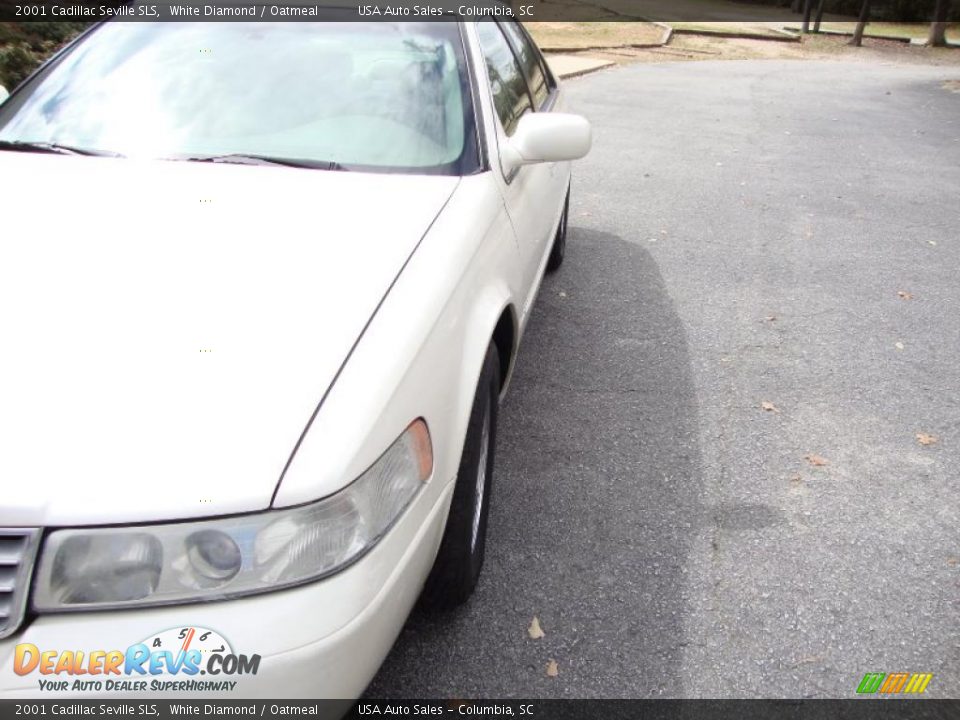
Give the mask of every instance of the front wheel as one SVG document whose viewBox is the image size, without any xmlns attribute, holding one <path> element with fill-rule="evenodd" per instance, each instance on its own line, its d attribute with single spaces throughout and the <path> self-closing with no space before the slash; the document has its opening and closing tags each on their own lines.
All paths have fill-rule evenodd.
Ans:
<svg viewBox="0 0 960 720">
<path fill-rule="evenodd" d="M 421 601 L 425 606 L 435 609 L 449 609 L 464 603 L 474 591 L 483 565 L 488 512 L 494 461 L 500 379 L 499 357 L 492 343 L 487 351 L 474 399 L 447 523 L 436 561 L 426 582 Z"/>
<path fill-rule="evenodd" d="M 565 251 L 567 232 L 570 193 L 569 188 L 560 220 L 546 268 L 546 272 L 554 272 L 562 265 L 565 255 Z"/>
</svg>

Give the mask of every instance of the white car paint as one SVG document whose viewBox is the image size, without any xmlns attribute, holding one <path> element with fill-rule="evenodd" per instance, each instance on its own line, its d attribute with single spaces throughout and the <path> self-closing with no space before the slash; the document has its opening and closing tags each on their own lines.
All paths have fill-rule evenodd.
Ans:
<svg viewBox="0 0 960 720">
<path fill-rule="evenodd" d="M 368 468 L 414 418 L 426 418 L 434 448 L 434 474 L 386 537 L 358 562 L 326 579 L 294 589 L 222 602 L 126 611 L 42 616 L 0 644 L 0 696 L 35 695 L 35 681 L 12 673 L 13 646 L 24 641 L 43 647 L 122 647 L 156 629 L 192 625 L 215 628 L 239 651 L 263 655 L 257 678 L 243 678 L 235 697 L 358 697 L 389 650 L 419 593 L 440 544 L 482 360 L 499 321 L 511 324 L 510 358 L 516 353 L 559 221 L 570 176 L 569 162 L 524 165 L 508 180 L 498 159 L 511 145 L 497 120 L 471 23 L 465 28 L 479 91 L 475 99 L 491 170 L 462 178 L 383 176 L 273 168 L 170 164 L 41 156 L 2 157 L 1 174 L 16 170 L 48 185 L 57 168 L 116 179 L 117 193 L 94 210 L 66 197 L 71 209 L 92 223 L 82 231 L 59 202 L 51 222 L 66 238 L 33 238 L 37 248 L 19 248 L 21 261 L 49 264 L 55 247 L 67 254 L 51 271 L 71 294 L 39 295 L 28 277 L 8 279 L 39 306 L 5 294 L 26 317 L 9 322 L 43 352 L 18 354 L 18 371 L 31 381 L 44 408 L 30 408 L 29 391 L 17 390 L 18 405 L 34 423 L 48 417 L 47 442 L 64 434 L 72 456 L 41 461 L 76 468 L 101 423 L 147 455 L 121 450 L 103 466 L 110 476 L 94 508 L 68 479 L 60 480 L 73 505 L 17 491 L 18 505 L 0 510 L 0 526 L 46 522 L 53 516 L 74 524 L 166 517 L 212 514 L 209 506 L 191 504 L 198 494 L 211 495 L 220 512 L 269 506 L 283 507 L 314 500 L 344 486 Z M 109 254 L 150 265 L 134 279 L 119 279 L 139 302 L 123 310 L 78 270 L 102 279 Z M 167 472 L 188 471 L 180 447 L 137 437 L 136 422 L 186 444 L 199 466 L 190 483 L 171 480 L 149 491 L 136 481 L 154 460 Z M 72 325 L 95 311 L 124 313 L 131 337 L 112 338 L 101 330 L 95 346 Z M 344 246 L 329 260 L 312 255 L 313 233 L 344 239 Z M 54 388 L 91 407 L 59 420 Z M 64 362 L 74 348 L 98 384 L 72 388 L 86 376 Z M 135 232 L 163 252 L 135 253 L 125 234 Z M 164 368 L 180 380 L 145 388 Z M 65 336 L 33 328 L 38 313 Z M 280 481 L 280 473 L 313 411 L 317 410 Z M 35 453 L 52 454 L 37 439 L 25 438 Z M 189 438 L 199 432 L 212 439 L 212 449 Z M 156 404 L 156 417 L 144 417 L 144 399 Z M 90 258 L 72 240 L 98 249 Z M 105 416 L 124 409 L 136 419 Z M 97 352 L 111 370 L 96 368 Z M 146 329 L 159 323 L 163 339 Z M 255 197 L 265 182 L 270 197 Z M 4 415 L 4 432 L 16 423 Z M 124 385 L 107 383 L 113 372 Z M 198 302 L 209 309 L 190 314 Z M 90 478 L 89 466 L 76 476 Z"/>
<path fill-rule="evenodd" d="M 395 277 L 459 182 L 459 178 L 322 172 L 301 169 L 126 160 L 0 152 L 0 175 L 22 179 L 4 190 L 12 208 L 3 233 L 21 241 L 4 243 L 4 261 L 0 267 L 0 306 L 13 310 L 0 316 L 6 348 L 0 382 L 1 478 L 16 478 L 0 507 L 0 525 L 66 526 L 179 519 L 265 509 L 303 428 Z M 354 478 L 340 477 L 310 484 L 312 499 L 331 494 Z"/>
</svg>

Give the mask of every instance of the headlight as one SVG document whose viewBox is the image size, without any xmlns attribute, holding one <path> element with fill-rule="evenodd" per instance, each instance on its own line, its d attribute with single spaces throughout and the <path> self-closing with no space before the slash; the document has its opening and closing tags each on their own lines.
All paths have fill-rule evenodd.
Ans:
<svg viewBox="0 0 960 720">
<path fill-rule="evenodd" d="M 363 476 L 338 493 L 310 505 L 208 521 L 129 527 L 57 530 L 45 542 L 38 570 L 33 605 L 39 611 L 158 605 L 218 599 L 264 592 L 315 580 L 343 568 L 374 546 L 396 520 L 432 473 L 433 461 L 430 437 L 424 421 L 416 420 Z"/>
</svg>

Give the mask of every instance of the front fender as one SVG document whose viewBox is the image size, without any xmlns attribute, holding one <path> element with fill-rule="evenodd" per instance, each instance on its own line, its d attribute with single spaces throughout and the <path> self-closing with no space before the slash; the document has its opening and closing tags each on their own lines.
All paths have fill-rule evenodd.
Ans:
<svg viewBox="0 0 960 720">
<path fill-rule="evenodd" d="M 412 257 L 370 323 L 315 416 L 285 474 L 274 499 L 275 508 L 312 501 L 338 491 L 372 465 L 412 420 L 423 416 L 429 427 L 434 449 L 434 473 L 425 491 L 435 495 L 456 476 L 475 388 L 486 350 L 501 313 L 521 296 L 518 247 L 495 184 L 488 173 L 464 178 Z"/>
</svg>

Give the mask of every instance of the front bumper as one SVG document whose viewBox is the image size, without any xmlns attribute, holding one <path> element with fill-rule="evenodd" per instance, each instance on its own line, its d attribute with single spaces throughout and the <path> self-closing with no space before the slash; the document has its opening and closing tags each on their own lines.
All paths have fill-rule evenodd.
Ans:
<svg viewBox="0 0 960 720">
<path fill-rule="evenodd" d="M 434 560 L 444 528 L 454 484 L 450 481 L 439 493 L 427 486 L 382 541 L 358 562 L 334 576 L 302 587 L 239 599 L 170 607 L 39 616 L 11 637 L 0 642 L 0 698 L 105 697 L 339 698 L 358 698 L 377 671 L 408 616 Z M 215 630 L 229 642 L 233 653 L 262 656 L 256 674 L 130 676 L 32 672 L 22 676 L 13 671 L 16 645 L 29 642 L 41 651 L 83 651 L 88 659 L 92 651 L 122 650 L 169 629 L 193 627 Z M 163 681 L 236 681 L 232 689 L 217 692 L 189 690 L 186 684 L 152 691 L 151 679 Z M 136 690 L 114 688 L 108 691 L 106 681 L 147 681 Z M 40 690 L 39 681 L 67 681 L 64 690 Z M 75 681 L 101 680 L 101 689 L 79 689 Z"/>
</svg>

